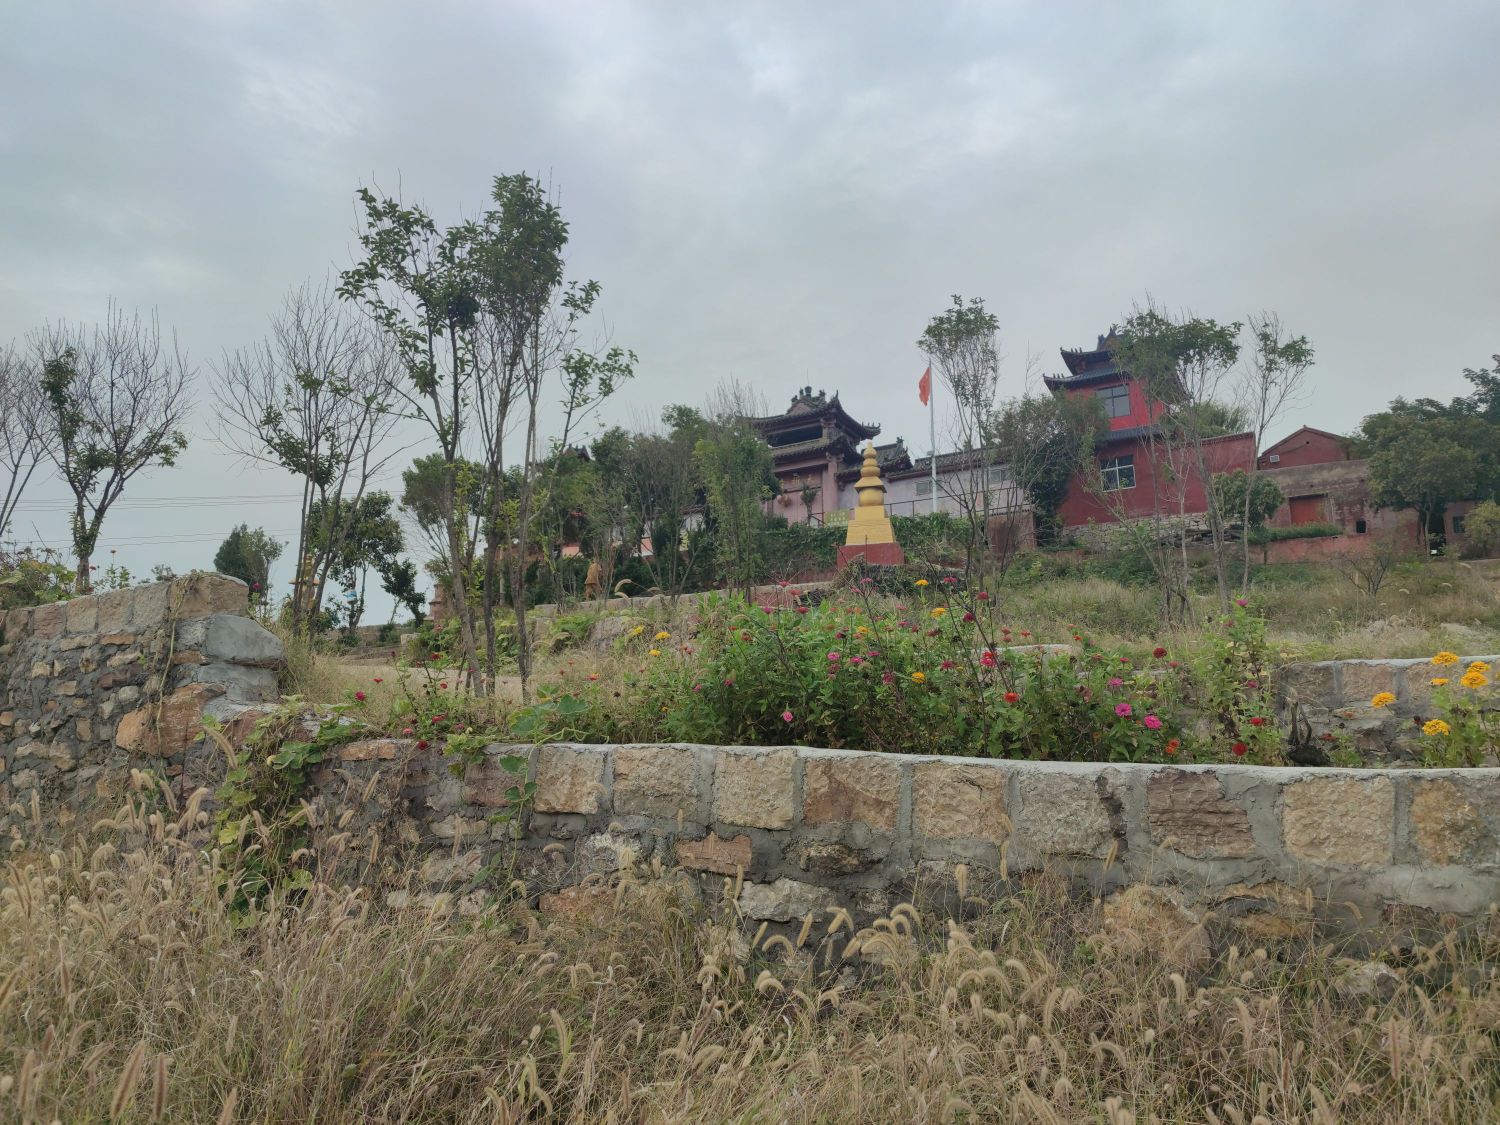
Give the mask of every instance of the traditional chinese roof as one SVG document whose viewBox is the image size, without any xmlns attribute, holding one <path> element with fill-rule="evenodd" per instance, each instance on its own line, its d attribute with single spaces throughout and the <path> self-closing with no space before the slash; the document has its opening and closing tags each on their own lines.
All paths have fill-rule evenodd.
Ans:
<svg viewBox="0 0 1500 1125">
<path fill-rule="evenodd" d="M 1044 381 L 1049 390 L 1056 391 L 1063 388 L 1095 385 L 1108 381 L 1116 381 L 1126 373 L 1116 364 L 1115 353 L 1120 339 L 1112 328 L 1108 334 L 1099 336 L 1097 346 L 1093 349 L 1060 349 L 1060 355 L 1069 374 L 1056 376 L 1044 376 Z"/>
<path fill-rule="evenodd" d="M 822 389 L 815 394 L 810 386 L 800 389 L 792 398 L 789 408 L 782 414 L 748 419 L 767 439 L 781 431 L 812 423 L 828 423 L 832 429 L 846 434 L 857 440 L 869 440 L 878 435 L 881 429 L 877 424 L 858 422 L 842 408 L 837 391 L 830 398 Z"/>
<path fill-rule="evenodd" d="M 882 476 L 887 478 L 909 468 L 912 462 L 904 442 L 899 438 L 894 442 L 876 446 L 877 464 L 881 471 Z M 846 468 L 837 473 L 837 479 L 842 485 L 858 478 L 862 463 L 862 450 L 857 450 L 856 462 L 852 468 Z"/>
</svg>

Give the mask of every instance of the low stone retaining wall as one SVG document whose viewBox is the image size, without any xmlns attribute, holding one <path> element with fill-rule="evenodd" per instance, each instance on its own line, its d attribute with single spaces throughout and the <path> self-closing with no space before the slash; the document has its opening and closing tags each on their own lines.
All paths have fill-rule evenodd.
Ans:
<svg viewBox="0 0 1500 1125">
<path fill-rule="evenodd" d="M 1500 770 L 1367 771 L 1255 767 L 1080 764 L 934 758 L 801 748 L 623 745 L 490 746 L 485 761 L 455 778 L 437 753 L 401 739 L 349 744 L 318 783 L 326 798 L 345 785 L 364 800 L 366 827 L 382 819 L 401 823 L 404 836 L 444 853 L 433 871 L 459 879 L 479 871 L 517 828 L 494 820 L 515 778 L 495 764 L 503 754 L 529 755 L 535 802 L 521 816 L 522 874 L 543 895 L 579 896 L 578 884 L 633 860 L 657 860 L 695 875 L 709 892 L 742 875 L 738 904 L 747 918 L 783 922 L 838 907 L 873 916 L 924 879 L 950 883 L 959 864 L 977 880 L 1043 868 L 1064 871 L 1099 894 L 1131 882 L 1173 886 L 1184 900 L 1231 915 L 1329 914 L 1345 924 L 1390 917 L 1476 919 L 1500 898 Z"/>
<path fill-rule="evenodd" d="M 75 809 L 122 791 L 131 767 L 157 769 L 190 787 L 208 780 L 212 770 L 201 751 L 203 716 L 243 727 L 279 697 L 276 670 L 284 660 L 281 641 L 247 616 L 248 589 L 243 582 L 217 575 L 198 575 L 75 599 L 68 602 L 10 611 L 0 618 L 0 835 L 8 834 L 20 817 L 30 816 L 33 798 L 48 817 L 67 817 Z"/>
<path fill-rule="evenodd" d="M 1344 737 L 1359 752 L 1381 761 L 1400 763 L 1421 759 L 1421 724 L 1434 716 L 1432 678 L 1446 675 L 1455 681 L 1469 662 L 1480 660 L 1500 668 L 1500 655 L 1465 656 L 1452 668 L 1439 668 L 1426 659 L 1344 660 L 1290 664 L 1276 671 L 1275 682 L 1278 710 L 1283 729 L 1289 733 L 1293 760 L 1316 763 L 1325 761 L 1328 750 Z M 1383 708 L 1372 707 L 1371 698 L 1384 691 L 1396 695 L 1396 703 Z"/>
</svg>

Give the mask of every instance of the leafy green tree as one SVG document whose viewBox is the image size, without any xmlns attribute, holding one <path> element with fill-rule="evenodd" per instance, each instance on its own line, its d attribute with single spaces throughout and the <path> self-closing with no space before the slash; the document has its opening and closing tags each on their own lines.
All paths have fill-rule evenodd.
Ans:
<svg viewBox="0 0 1500 1125">
<path fill-rule="evenodd" d="M 271 566 L 282 554 L 285 544 L 272 538 L 264 529 L 259 528 L 252 530 L 243 522 L 233 529 L 219 547 L 214 558 L 214 567 L 219 573 L 240 579 L 265 596 L 270 589 L 269 574 Z"/>
<path fill-rule="evenodd" d="M 1043 396 L 1023 396 L 1002 405 L 994 417 L 994 430 L 997 449 L 1029 503 L 1038 539 L 1044 543 L 1054 538 L 1060 527 L 1059 512 L 1085 446 L 1091 447 L 1093 434 L 1104 427 L 1103 407 L 1094 396 Z"/>
<path fill-rule="evenodd" d="M 1286 499 L 1276 481 L 1257 473 L 1248 473 L 1240 468 L 1230 472 L 1215 474 L 1213 480 L 1220 507 L 1225 513 L 1243 514 L 1246 530 L 1260 530 Z"/>
<path fill-rule="evenodd" d="M 134 477 L 153 468 L 172 466 L 188 444 L 183 428 L 191 407 L 190 385 L 193 373 L 173 340 L 164 343 L 155 319 L 144 321 L 111 305 L 104 322 L 90 327 L 60 323 L 35 333 L 31 342 L 42 372 L 47 451 L 74 498 L 71 533 L 76 563 L 76 593 L 85 594 L 91 590 L 91 562 L 106 515 Z"/>
<path fill-rule="evenodd" d="M 1465 534 L 1471 548 L 1480 555 L 1488 556 L 1500 549 L 1500 504 L 1492 500 L 1487 500 L 1478 504 L 1470 511 L 1465 519 Z"/>
<path fill-rule="evenodd" d="M 402 583 L 404 539 L 400 522 L 394 514 L 392 497 L 384 492 L 371 492 L 352 503 L 350 511 L 330 514 L 325 520 L 322 512 L 316 512 L 315 526 L 341 526 L 349 529 L 337 548 L 314 541 L 313 549 L 317 551 L 329 550 L 333 560 L 331 576 L 345 592 L 348 609 L 346 628 L 351 632 L 357 627 L 365 606 L 368 572 L 373 568 L 380 576 L 384 587 L 394 595 Z"/>
<path fill-rule="evenodd" d="M 708 427 L 694 446 L 695 461 L 703 479 L 707 502 L 707 519 L 715 538 L 715 557 L 720 574 L 732 586 L 748 594 L 751 586 L 765 573 L 764 533 L 767 523 L 764 506 L 778 488 L 770 449 L 746 419 L 753 416 L 750 392 L 731 383 L 718 391 Z"/>
</svg>

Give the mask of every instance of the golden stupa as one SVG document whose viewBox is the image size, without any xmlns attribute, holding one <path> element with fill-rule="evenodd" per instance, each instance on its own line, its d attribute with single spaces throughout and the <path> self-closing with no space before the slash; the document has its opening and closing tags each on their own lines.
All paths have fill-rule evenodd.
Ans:
<svg viewBox="0 0 1500 1125">
<path fill-rule="evenodd" d="M 905 560 L 885 508 L 885 486 L 880 474 L 874 442 L 868 442 L 865 447 L 860 475 L 855 487 L 858 498 L 847 527 L 845 546 L 838 551 L 838 561 L 842 566 L 857 556 L 874 565 L 898 565 Z"/>
</svg>

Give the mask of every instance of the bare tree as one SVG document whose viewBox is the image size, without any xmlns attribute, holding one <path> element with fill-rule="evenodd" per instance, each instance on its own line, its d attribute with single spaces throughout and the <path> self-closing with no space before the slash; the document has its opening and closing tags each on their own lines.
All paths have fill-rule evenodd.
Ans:
<svg viewBox="0 0 1500 1125">
<path fill-rule="evenodd" d="M 46 427 L 45 400 L 36 364 L 27 356 L 11 347 L 0 349 L 0 473 L 5 473 L 6 487 L 0 499 L 0 540 L 6 534 L 19 502 L 39 463 L 50 454 L 47 444 L 51 431 Z"/>
<path fill-rule="evenodd" d="M 300 478 L 301 495 L 291 620 L 295 629 L 308 630 L 321 603 L 329 574 L 343 550 L 368 486 L 394 455 L 386 442 L 399 417 L 392 406 L 400 370 L 388 340 L 323 284 L 306 283 L 288 293 L 263 342 L 226 355 L 216 369 L 215 387 L 222 443 L 248 461 L 280 467 Z"/>
<path fill-rule="evenodd" d="M 1244 365 L 1241 399 L 1254 434 L 1256 455 L 1248 468 L 1242 515 L 1243 541 L 1242 590 L 1248 589 L 1250 572 L 1250 530 L 1254 478 L 1261 450 L 1270 428 L 1280 417 L 1288 405 L 1303 396 L 1306 372 L 1315 360 L 1313 348 L 1305 336 L 1291 336 L 1275 312 L 1264 311 L 1248 318 L 1252 347 Z"/>
<path fill-rule="evenodd" d="M 193 374 L 173 337 L 164 343 L 155 316 L 145 321 L 136 313 L 128 315 L 111 303 L 104 323 L 88 326 L 60 322 L 32 333 L 31 346 L 42 373 L 47 451 L 74 497 L 71 532 L 77 568 L 76 589 L 81 595 L 91 591 L 90 564 L 105 517 L 132 478 L 150 468 L 171 466 L 188 444 L 182 429 L 191 408 L 189 385 Z"/>
</svg>

